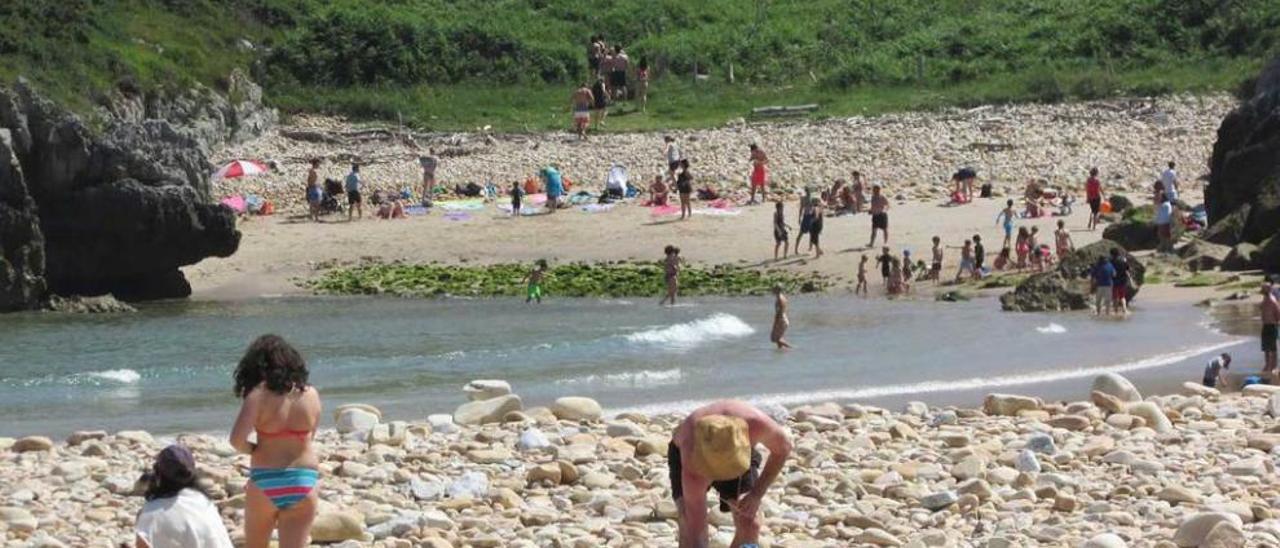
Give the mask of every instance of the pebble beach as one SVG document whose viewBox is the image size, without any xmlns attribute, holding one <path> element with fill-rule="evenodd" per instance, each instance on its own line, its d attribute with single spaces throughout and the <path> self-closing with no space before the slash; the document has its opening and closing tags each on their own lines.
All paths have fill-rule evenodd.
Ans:
<svg viewBox="0 0 1280 548">
<path fill-rule="evenodd" d="M 1253 386 L 1229 395 L 1188 382 L 1179 394 L 1143 397 L 1124 377 L 1107 373 L 1075 401 L 1047 402 L 1026 395 L 990 394 L 975 408 L 937 408 L 915 401 L 895 410 L 836 403 L 765 409 L 790 428 L 796 450 L 763 503 L 764 547 L 909 546 L 1235 547 L 1280 545 L 1280 498 L 1274 458 L 1280 437 L 1280 387 Z M 315 442 L 321 459 L 321 507 L 312 540 L 344 547 L 523 547 L 674 546 L 676 525 L 667 476 L 666 445 L 679 416 L 604 413 L 596 401 L 565 396 L 548 408 L 525 408 L 504 381 L 477 381 L 469 385 L 455 414 L 424 417 L 387 417 L 371 406 L 349 405 L 333 410 Z M 141 431 L 77 432 L 59 443 L 40 436 L 0 440 L 0 537 L 6 546 L 132 546 L 132 520 L 143 502 L 133 484 L 157 451 L 173 440 L 188 445 L 234 539 L 240 542 L 248 458 L 234 453 L 220 433 L 160 437 Z M 712 510 L 712 546 L 726 547 L 732 531 L 730 516 Z"/>
</svg>

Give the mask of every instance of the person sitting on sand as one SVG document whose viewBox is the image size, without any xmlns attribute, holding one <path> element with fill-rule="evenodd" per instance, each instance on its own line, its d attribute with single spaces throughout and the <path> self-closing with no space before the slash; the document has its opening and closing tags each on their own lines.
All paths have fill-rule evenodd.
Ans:
<svg viewBox="0 0 1280 548">
<path fill-rule="evenodd" d="M 775 316 L 773 326 L 771 332 L 771 342 L 777 345 L 777 349 L 791 348 L 791 345 L 784 338 L 789 325 L 788 313 L 789 303 L 783 292 L 783 287 L 779 284 L 775 284 L 773 288 L 773 292 L 775 296 Z"/>
<path fill-rule="evenodd" d="M 145 502 L 137 517 L 135 526 L 136 546 L 140 548 L 232 548 L 233 544 L 216 507 L 199 484 L 199 478 L 193 455 L 185 446 L 175 444 L 167 447 L 158 454 L 151 468 L 139 481 L 145 486 L 144 493 Z"/>
<path fill-rule="evenodd" d="M 671 245 L 667 245 L 664 249 L 664 279 L 666 290 L 666 294 L 660 302 L 660 306 L 669 302 L 671 306 L 675 306 L 679 285 L 680 261 L 679 255 L 680 251 L 678 247 Z"/>
<path fill-rule="evenodd" d="M 855 287 L 855 294 L 862 293 L 865 297 L 868 293 L 867 270 L 868 257 L 864 254 L 862 254 L 858 266 L 857 279 L 857 283 Z"/>
<path fill-rule="evenodd" d="M 777 201 L 775 207 L 775 211 L 773 221 L 773 232 L 775 241 L 774 260 L 778 259 L 779 247 L 782 250 L 784 259 L 788 257 L 789 247 L 789 233 L 790 227 L 786 224 L 784 216 L 784 205 L 782 201 Z"/>
<path fill-rule="evenodd" d="M 1228 353 L 1224 352 L 1219 356 L 1210 361 L 1206 366 L 1203 373 L 1202 382 L 1205 387 L 1224 389 L 1228 386 L 1225 374 L 1229 367 L 1233 357 Z"/>
<path fill-rule="evenodd" d="M 762 499 L 781 472 L 792 451 L 792 444 L 786 430 L 758 408 L 741 401 L 727 400 L 706 405 L 694 411 L 675 428 L 668 449 L 669 478 L 678 516 L 678 545 L 682 548 L 697 548 L 709 546 L 707 492 L 714 487 L 719 497 L 719 511 L 733 513 L 734 533 L 730 546 L 737 547 L 757 544 L 761 526 L 759 514 Z M 768 451 L 768 460 L 764 462 L 756 448 L 762 444 Z"/>
<path fill-rule="evenodd" d="M 1012 260 L 1011 258 L 1012 250 L 1007 246 L 1002 248 L 996 257 L 993 262 L 993 268 L 995 271 L 1002 272 L 1010 268 Z"/>
<path fill-rule="evenodd" d="M 527 295 L 525 303 L 528 304 L 536 300 L 537 304 L 541 304 L 541 299 L 543 295 L 543 282 L 546 275 L 548 266 L 545 259 L 538 259 L 535 269 L 530 270 L 521 283 L 527 283 L 526 290 Z"/>
<path fill-rule="evenodd" d="M 301 355 L 282 338 L 276 335 L 263 335 L 250 345 L 235 371 L 234 394 L 243 400 L 241 408 L 230 435 L 230 443 L 238 452 L 250 455 L 250 475 L 244 491 L 245 543 L 250 548 L 267 547 L 273 530 L 277 530 L 278 548 L 299 548 L 308 545 L 311 525 L 315 518 L 318 502 L 319 461 L 311 443 L 320 420 L 321 402 L 317 389 L 308 384 L 309 371 Z M 256 432 L 257 443 L 249 442 L 249 434 Z"/>
<path fill-rule="evenodd" d="M 670 192 L 667 186 L 663 181 L 662 175 L 656 175 L 649 188 L 651 199 L 649 205 L 655 207 L 664 206 L 668 205 Z"/>
</svg>

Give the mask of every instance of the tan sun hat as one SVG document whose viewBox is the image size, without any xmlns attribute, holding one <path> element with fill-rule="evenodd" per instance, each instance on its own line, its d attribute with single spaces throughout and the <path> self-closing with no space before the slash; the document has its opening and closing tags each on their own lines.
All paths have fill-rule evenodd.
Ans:
<svg viewBox="0 0 1280 548">
<path fill-rule="evenodd" d="M 692 461 L 696 470 L 705 477 L 713 481 L 725 481 L 739 478 L 749 470 L 751 458 L 751 448 L 746 421 L 740 418 L 721 415 L 708 415 L 698 419 L 694 425 L 694 437 Z"/>
</svg>

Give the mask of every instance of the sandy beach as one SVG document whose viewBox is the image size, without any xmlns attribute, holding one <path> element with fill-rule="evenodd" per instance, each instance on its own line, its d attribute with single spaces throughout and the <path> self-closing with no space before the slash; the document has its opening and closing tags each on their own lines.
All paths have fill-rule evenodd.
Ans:
<svg viewBox="0 0 1280 548">
<path fill-rule="evenodd" d="M 859 546 L 1280 546 L 1280 525 L 1273 448 L 1280 446 L 1280 396 L 1273 387 L 1250 387 L 1241 396 L 1187 384 L 1179 395 L 1141 397 L 1122 377 L 1095 378 L 1093 393 L 1068 402 L 1046 402 L 1023 396 L 990 394 L 979 408 L 936 408 L 914 401 L 895 411 L 850 403 L 768 409 L 790 429 L 797 450 L 763 504 L 765 546 L 812 547 Z M 601 418 L 598 404 L 569 397 L 548 408 L 517 409 L 519 398 L 507 394 L 456 411 L 459 421 L 497 421 L 479 426 L 457 426 L 449 416 L 383 418 L 376 409 L 360 405 L 337 408 L 318 435 L 322 507 L 314 540 L 357 546 L 674 546 L 675 524 L 665 462 L 666 443 L 678 417 L 629 414 Z M 142 499 L 131 494 L 135 480 L 155 452 L 171 441 L 141 431 L 80 432 L 59 443 L 40 437 L 0 440 L 0 475 L 6 507 L 0 509 L 0 534 L 8 546 L 118 546 L 132 541 L 131 524 Z M 175 440 L 192 447 L 208 488 L 234 538 L 240 538 L 247 458 L 235 455 L 221 435 L 178 435 Z M 732 527 L 726 515 L 712 511 L 712 546 L 725 547 Z"/>
</svg>

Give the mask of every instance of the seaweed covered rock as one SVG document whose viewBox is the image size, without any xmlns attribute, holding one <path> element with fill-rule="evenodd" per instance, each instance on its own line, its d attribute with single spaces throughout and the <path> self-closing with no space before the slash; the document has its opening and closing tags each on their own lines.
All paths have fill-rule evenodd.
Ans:
<svg viewBox="0 0 1280 548">
<path fill-rule="evenodd" d="M 1223 264 L 1232 251 L 1232 247 L 1199 240 L 1194 240 L 1178 250 L 1178 254 L 1192 270 L 1199 271 L 1216 269 Z"/>
<path fill-rule="evenodd" d="M 1080 310 L 1089 308 L 1090 298 L 1088 272 L 1100 257 L 1108 257 L 1112 248 L 1125 249 L 1116 242 L 1105 239 L 1073 251 L 1060 261 L 1057 268 L 1052 271 L 1033 275 L 1022 282 L 1012 291 L 1001 296 L 1002 309 L 1006 311 L 1027 312 Z M 1140 287 L 1145 279 L 1145 267 L 1135 256 L 1125 252 L 1136 287 Z"/>
<path fill-rule="evenodd" d="M 1207 238 L 1216 243 L 1230 245 L 1243 242 L 1260 244 L 1280 231 L 1280 58 L 1276 58 L 1262 73 L 1252 96 L 1227 116 L 1219 127 L 1210 162 L 1211 172 L 1205 195 L 1210 225 Z M 1264 267 L 1274 271 L 1279 265 L 1264 261 Z"/>
<path fill-rule="evenodd" d="M 1118 214 L 1122 214 L 1134 207 L 1133 201 L 1123 195 L 1111 195 L 1108 199 L 1113 212 Z"/>
<path fill-rule="evenodd" d="M 1158 248 L 1159 240 L 1157 228 L 1154 221 L 1154 206 L 1149 205 L 1128 208 L 1124 213 L 1122 219 L 1109 225 L 1104 229 L 1103 238 L 1119 243 L 1124 249 L 1132 251 L 1152 250 Z M 1181 225 L 1174 223 L 1174 241 L 1181 237 L 1184 229 Z"/>
</svg>

